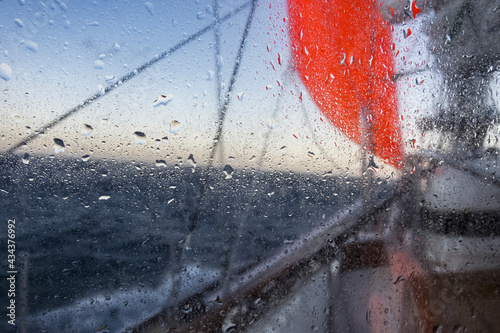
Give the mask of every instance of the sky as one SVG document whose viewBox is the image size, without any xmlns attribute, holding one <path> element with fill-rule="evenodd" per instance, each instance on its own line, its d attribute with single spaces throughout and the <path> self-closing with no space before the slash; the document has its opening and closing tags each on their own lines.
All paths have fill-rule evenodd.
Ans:
<svg viewBox="0 0 500 333">
<path fill-rule="evenodd" d="M 0 76 L 2 131 L 0 151 L 4 151 L 31 133 L 117 81 L 121 77 L 213 22 L 213 0 L 185 1 L 57 1 L 2 0 L 0 5 Z M 218 122 L 215 34 L 212 29 L 54 127 L 16 152 L 23 154 L 76 158 L 136 160 L 152 163 L 164 160 L 166 164 L 187 163 L 191 153 L 198 164 L 207 164 Z M 350 174 L 361 173 L 361 149 L 328 123 L 308 95 L 298 76 L 291 68 L 290 47 L 288 38 L 286 1 L 259 1 L 251 25 L 225 119 L 221 154 L 217 154 L 216 163 L 229 164 L 237 168 L 255 168 Z M 417 119 L 433 113 L 440 98 L 440 76 L 431 70 L 415 73 L 417 63 L 422 68 L 434 61 L 425 46 L 426 38 L 421 28 L 431 13 L 394 28 L 394 42 L 399 53 L 397 57 L 397 71 L 410 73 L 398 81 L 399 102 L 406 154 L 435 145 L 436 138 L 429 134 L 425 136 L 417 129 Z M 241 38 L 251 7 L 247 8 L 220 24 L 220 56 L 222 67 L 223 90 L 227 90 Z M 220 16 L 233 12 L 245 1 L 220 0 Z M 63 140 L 65 148 L 54 147 L 54 138 Z M 379 162 L 380 167 L 390 174 L 394 169 Z M 412 28 L 412 35 L 405 39 L 402 30 Z"/>
</svg>

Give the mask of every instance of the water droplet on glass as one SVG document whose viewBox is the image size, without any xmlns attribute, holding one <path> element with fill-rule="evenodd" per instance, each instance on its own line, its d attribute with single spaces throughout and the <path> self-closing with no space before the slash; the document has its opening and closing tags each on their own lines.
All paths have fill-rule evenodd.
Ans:
<svg viewBox="0 0 500 333">
<path fill-rule="evenodd" d="M 175 134 L 179 132 L 181 125 L 180 121 L 174 120 L 170 122 L 170 133 Z"/>
<path fill-rule="evenodd" d="M 270 118 L 268 119 L 268 123 L 267 125 L 269 129 L 274 129 L 276 126 L 276 122 L 274 118 Z"/>
<path fill-rule="evenodd" d="M 83 124 L 83 128 L 81 132 L 82 135 L 87 136 L 91 136 L 93 131 L 93 130 L 92 126 L 87 124 Z"/>
<path fill-rule="evenodd" d="M 174 99 L 174 95 L 170 94 L 166 94 L 168 95 L 159 95 L 153 102 L 153 107 L 157 107 L 161 105 L 167 105 Z"/>
<path fill-rule="evenodd" d="M 24 27 L 24 24 L 21 19 L 17 18 L 15 19 L 14 20 L 14 21 L 16 24 L 17 25 L 20 27 Z"/>
<path fill-rule="evenodd" d="M 23 156 L 22 161 L 24 164 L 29 164 L 29 154 L 27 153 L 26 152 Z"/>
<path fill-rule="evenodd" d="M 46 25 L 49 21 L 49 17 L 48 17 L 47 13 L 43 12 L 36 12 L 33 14 L 32 21 L 33 23 L 38 26 L 42 27 Z"/>
<path fill-rule="evenodd" d="M 191 165 L 189 166 L 193 167 L 193 173 L 195 168 L 196 168 L 196 164 L 197 164 L 193 156 L 193 154 L 190 154 L 187 161 L 188 165 Z"/>
<path fill-rule="evenodd" d="M 208 69 L 207 74 L 206 80 L 208 81 L 212 81 L 215 75 L 214 71 L 209 70 Z"/>
<path fill-rule="evenodd" d="M 225 333 L 231 333 L 236 332 L 237 325 L 231 322 L 226 322 L 222 327 L 222 332 Z"/>
<path fill-rule="evenodd" d="M 443 331 L 443 326 L 441 325 L 437 325 L 433 327 L 433 333 L 442 333 Z"/>
<path fill-rule="evenodd" d="M 266 88 L 266 90 L 272 90 L 273 86 L 272 88 L 272 85 L 267 85 Z"/>
<path fill-rule="evenodd" d="M 97 88 L 98 88 L 98 91 L 100 95 L 104 95 L 105 93 L 105 87 L 103 85 L 99 84 Z"/>
<path fill-rule="evenodd" d="M 411 12 L 412 10 L 413 18 L 415 19 L 418 13 L 419 14 L 421 11 L 421 9 L 417 7 L 416 1 L 412 1 Z"/>
<path fill-rule="evenodd" d="M 238 100 L 243 101 L 243 98 L 244 92 L 239 92 L 241 93 L 237 93 L 237 96 Z"/>
<path fill-rule="evenodd" d="M 168 142 L 168 137 L 166 136 L 161 139 L 162 143 L 167 144 Z"/>
<path fill-rule="evenodd" d="M 398 276 L 394 283 L 392 284 L 396 285 L 405 280 L 406 279 L 402 276 Z"/>
<path fill-rule="evenodd" d="M 4 80 L 5 81 L 9 81 L 12 77 L 12 71 L 11 67 L 7 64 L 5 63 L 1 63 L 0 66 L 0 78 Z"/>
<path fill-rule="evenodd" d="M 95 330 L 95 332 L 104 331 L 106 331 L 107 333 L 108 329 L 108 325 L 102 325 L 98 327 Z M 108 298 L 110 299 L 106 298 L 106 300 L 112 299 L 111 298 L 111 297 Z"/>
<path fill-rule="evenodd" d="M 58 138 L 54 138 L 53 141 L 54 141 L 54 145 L 55 153 L 59 153 L 63 152 L 65 148 L 65 144 L 64 144 L 63 140 L 62 140 Z"/>
<path fill-rule="evenodd" d="M 412 33 L 411 29 L 409 27 L 406 31 L 406 29 L 403 29 L 403 35 L 405 39 L 409 37 Z"/>
<path fill-rule="evenodd" d="M 55 1 L 59 6 L 60 9 L 66 12 L 67 12 L 68 9 L 66 3 L 58 1 Z"/>
<path fill-rule="evenodd" d="M 282 146 L 280 149 L 281 154 L 285 154 L 287 150 L 287 146 Z"/>
<path fill-rule="evenodd" d="M 141 145 L 142 145 L 146 144 L 146 140 L 147 141 L 145 133 L 138 131 L 137 131 L 133 133 L 133 136 L 136 144 Z"/>
<path fill-rule="evenodd" d="M 167 164 L 165 160 L 156 160 L 156 166 L 159 167 L 167 167 Z"/>
<path fill-rule="evenodd" d="M 24 44 L 25 47 L 29 50 L 33 52 L 37 52 L 38 50 L 38 44 L 32 41 L 26 41 Z"/>
<path fill-rule="evenodd" d="M 105 65 L 104 62 L 100 59 L 96 60 L 95 60 L 93 64 L 94 69 L 99 69 L 99 70 L 104 68 Z"/>
<path fill-rule="evenodd" d="M 90 159 L 90 155 L 85 155 L 83 156 L 82 157 L 82 161 L 86 162 L 87 161 Z"/>
<path fill-rule="evenodd" d="M 100 195 L 99 200 L 106 200 L 110 199 L 110 196 L 104 195 L 102 196 L 101 197 Z"/>
<path fill-rule="evenodd" d="M 229 165 L 225 165 L 223 171 L 226 177 L 226 179 L 231 179 L 232 177 L 232 176 L 234 169 Z"/>
<path fill-rule="evenodd" d="M 189 304 L 185 304 L 181 309 L 181 311 L 185 314 L 191 313 L 193 309 L 191 305 Z"/>
<path fill-rule="evenodd" d="M 107 82 L 111 82 L 115 80 L 115 76 L 113 75 L 107 75 L 106 74 L 105 79 Z"/>
<path fill-rule="evenodd" d="M 119 51 L 121 50 L 121 46 L 117 43 L 114 43 L 113 48 L 114 51 Z"/>
<path fill-rule="evenodd" d="M 145 2 L 144 5 L 147 10 L 150 14 L 152 17 L 154 14 L 154 8 L 152 3 L 150 2 Z"/>
</svg>

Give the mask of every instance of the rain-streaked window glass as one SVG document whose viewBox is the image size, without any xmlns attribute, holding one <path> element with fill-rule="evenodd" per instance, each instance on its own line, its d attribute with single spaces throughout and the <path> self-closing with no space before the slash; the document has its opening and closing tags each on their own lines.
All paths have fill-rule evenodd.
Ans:
<svg viewBox="0 0 500 333">
<path fill-rule="evenodd" d="M 146 1 L 4 0 L 0 2 L 0 226 L 0 327 L 2 332 L 250 332 L 492 332 L 500 328 L 500 230 L 499 127 L 500 0 L 350 0 L 232 0 Z"/>
</svg>

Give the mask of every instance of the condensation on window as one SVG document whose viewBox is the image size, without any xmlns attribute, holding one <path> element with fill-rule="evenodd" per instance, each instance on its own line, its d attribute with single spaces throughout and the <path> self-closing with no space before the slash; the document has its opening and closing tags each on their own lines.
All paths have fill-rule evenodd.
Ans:
<svg viewBox="0 0 500 333">
<path fill-rule="evenodd" d="M 278 0 L 114 1 L 0 0 L 0 88 L 1 92 L 0 185 L 1 256 L 2 332 L 319 332 L 494 331 L 500 324 L 496 314 L 500 300 L 500 182 L 498 178 L 499 142 L 499 1 L 369 0 Z"/>
</svg>

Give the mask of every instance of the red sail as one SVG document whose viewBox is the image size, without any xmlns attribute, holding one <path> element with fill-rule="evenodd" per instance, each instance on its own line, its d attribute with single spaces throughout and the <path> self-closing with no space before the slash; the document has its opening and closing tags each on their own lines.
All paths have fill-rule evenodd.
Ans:
<svg viewBox="0 0 500 333">
<path fill-rule="evenodd" d="M 339 129 L 351 139 L 363 145 L 377 156 L 400 168 L 402 160 L 402 147 L 397 105 L 396 85 L 393 80 L 394 72 L 394 61 L 391 49 L 392 41 L 390 24 L 382 18 L 377 0 L 288 0 L 289 26 L 293 57 L 297 71 L 309 93 L 326 117 Z"/>
</svg>

